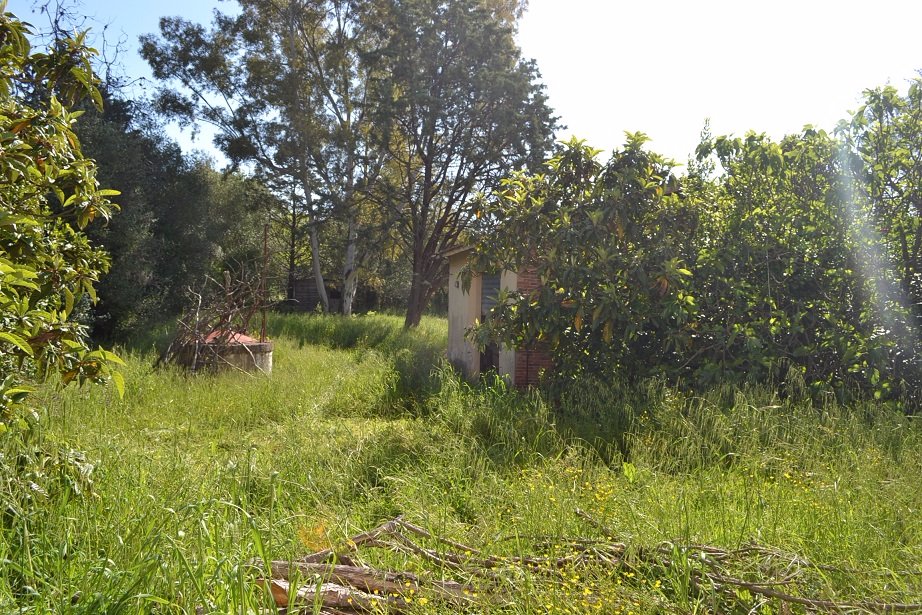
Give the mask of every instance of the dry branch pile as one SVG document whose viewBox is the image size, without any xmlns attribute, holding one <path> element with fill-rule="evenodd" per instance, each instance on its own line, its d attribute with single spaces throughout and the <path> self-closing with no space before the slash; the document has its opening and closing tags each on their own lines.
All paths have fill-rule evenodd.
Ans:
<svg viewBox="0 0 922 615">
<path fill-rule="evenodd" d="M 231 344 L 242 334 L 246 334 L 250 330 L 252 321 L 257 314 L 263 314 L 259 335 L 259 342 L 266 341 L 265 320 L 265 310 L 268 306 L 264 277 L 242 271 L 234 275 L 225 270 L 223 282 L 208 277 L 200 289 L 188 289 L 189 306 L 178 320 L 177 334 L 157 363 L 175 362 L 186 366 L 194 372 L 210 369 L 223 362 L 221 350 Z"/>
<path fill-rule="evenodd" d="M 792 604 L 809 612 L 858 613 L 889 613 L 922 612 L 922 604 L 867 600 L 843 601 L 806 595 L 817 579 L 842 570 L 812 563 L 801 557 L 753 544 L 733 551 L 710 546 L 663 543 L 651 549 L 632 550 L 622 542 L 581 538 L 548 540 L 535 543 L 536 550 L 554 555 L 514 556 L 510 557 L 490 555 L 464 544 L 433 535 L 426 530 L 399 517 L 352 538 L 339 548 L 322 550 L 292 562 L 254 560 L 250 563 L 258 576 L 257 583 L 269 591 L 281 612 L 344 615 L 364 613 L 385 613 L 424 612 L 437 606 L 450 611 L 467 611 L 468 607 L 501 606 L 516 601 L 514 579 L 527 572 L 552 582 L 579 569 L 641 572 L 648 575 L 675 573 L 677 567 L 684 570 L 694 592 L 715 596 L 722 605 L 744 604 L 751 613 L 772 602 L 784 613 L 791 612 Z M 451 574 L 464 581 L 431 578 L 431 574 L 387 571 L 357 564 L 353 559 L 361 548 L 381 548 L 429 563 L 444 576 Z M 578 509 L 577 514 L 610 536 L 606 528 Z"/>
</svg>

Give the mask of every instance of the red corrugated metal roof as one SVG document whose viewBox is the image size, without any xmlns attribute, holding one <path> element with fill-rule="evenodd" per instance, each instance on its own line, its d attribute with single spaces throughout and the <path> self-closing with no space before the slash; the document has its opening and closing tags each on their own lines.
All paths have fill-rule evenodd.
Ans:
<svg viewBox="0 0 922 615">
<path fill-rule="evenodd" d="M 212 343 L 218 341 L 222 341 L 226 343 L 240 344 L 243 345 L 260 344 L 259 340 L 255 339 L 244 334 L 235 332 L 228 335 L 227 331 L 216 330 L 208 334 L 205 338 L 205 343 Z"/>
</svg>

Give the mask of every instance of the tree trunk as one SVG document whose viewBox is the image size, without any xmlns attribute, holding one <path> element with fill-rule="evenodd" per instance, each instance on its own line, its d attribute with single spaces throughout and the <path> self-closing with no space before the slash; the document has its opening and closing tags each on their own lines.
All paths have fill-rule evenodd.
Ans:
<svg viewBox="0 0 922 615">
<path fill-rule="evenodd" d="M 426 295 L 422 280 L 422 276 L 419 272 L 414 272 L 410 292 L 404 326 L 407 329 L 419 326 L 426 305 Z"/>
<path fill-rule="evenodd" d="M 408 329 L 419 326 L 425 306 L 425 271 L 424 242 L 420 233 L 415 230 L 413 244 L 412 277 L 404 328 Z"/>
<path fill-rule="evenodd" d="M 315 281 L 316 289 L 322 305 L 324 313 L 329 313 L 329 299 L 326 292 L 320 257 L 320 248 L 318 222 L 316 215 L 313 209 L 311 185 L 310 177 L 308 172 L 305 168 L 302 172 L 301 183 L 304 194 L 306 209 L 308 213 L 309 235 L 310 239 L 312 267 Z"/>
<path fill-rule="evenodd" d="M 433 255 L 428 255 L 424 253 L 418 259 L 414 259 L 414 269 L 404 327 L 411 328 L 418 326 L 425 311 L 434 293 L 443 270 L 433 259 L 439 258 Z"/>
<path fill-rule="evenodd" d="M 291 218 L 290 217 L 288 244 L 288 262 L 287 281 L 286 298 L 288 302 L 295 302 L 295 296 L 296 267 L 297 255 L 297 212 L 293 203 L 292 205 Z"/>
<path fill-rule="evenodd" d="M 356 254 L 357 250 L 357 227 L 354 216 L 350 216 L 348 224 L 347 239 L 347 244 L 344 264 L 343 279 L 342 304 L 342 314 L 346 316 L 351 316 L 353 303 L 357 288 Z"/>
<path fill-rule="evenodd" d="M 319 245 L 319 233 L 316 224 L 312 223 L 309 229 L 311 249 L 311 257 L 316 287 L 322 304 L 324 313 L 329 313 L 329 299 L 326 292 L 319 255 L 320 250 Z"/>
</svg>

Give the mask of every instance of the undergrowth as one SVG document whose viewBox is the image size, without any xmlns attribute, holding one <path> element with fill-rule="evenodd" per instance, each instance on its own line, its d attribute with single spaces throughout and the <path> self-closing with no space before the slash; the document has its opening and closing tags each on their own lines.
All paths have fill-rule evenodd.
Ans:
<svg viewBox="0 0 922 615">
<path fill-rule="evenodd" d="M 192 377 L 172 368 L 153 370 L 154 352 L 128 351 L 125 399 L 106 389 L 59 390 L 51 382 L 42 393 L 48 411 L 31 432 L 30 450 L 4 441 L 0 536 L 0 608 L 2 612 L 114 613 L 253 612 L 270 602 L 245 565 L 252 558 L 284 560 L 322 549 L 399 514 L 438 535 L 499 555 L 523 555 L 568 537 L 624 541 L 635 554 L 668 541 L 676 545 L 707 544 L 732 550 L 755 542 L 833 567 L 817 579 L 814 591 L 843 600 L 867 598 L 922 602 L 922 576 L 903 573 L 922 570 L 922 496 L 917 487 L 922 448 L 917 420 L 875 403 L 819 406 L 755 387 L 718 390 L 693 397 L 653 379 L 638 386 L 582 381 L 551 404 L 538 393 L 512 391 L 496 377 L 469 385 L 440 363 L 446 336 L 444 320 L 427 319 L 419 330 L 405 332 L 395 316 L 344 318 L 288 315 L 273 318 L 269 327 L 275 343 L 274 372 L 269 378 L 226 374 Z M 781 612 L 779 604 L 739 590 L 734 596 L 695 583 L 689 568 L 645 566 L 588 566 L 551 576 L 536 570 L 503 580 L 503 603 L 482 602 L 476 612 L 528 613 Z M 42 450 L 81 450 L 70 475 L 42 476 Z M 375 566 L 452 576 L 404 555 L 382 552 L 367 555 Z M 417 605 L 418 612 L 438 612 L 438 605 Z"/>
</svg>

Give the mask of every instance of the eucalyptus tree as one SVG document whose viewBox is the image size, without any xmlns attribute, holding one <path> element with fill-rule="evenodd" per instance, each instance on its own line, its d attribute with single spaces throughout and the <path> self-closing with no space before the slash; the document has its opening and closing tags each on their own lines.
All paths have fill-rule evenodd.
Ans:
<svg viewBox="0 0 922 615">
<path fill-rule="evenodd" d="M 346 0 L 240 0 L 240 13 L 234 16 L 216 14 L 211 30 L 180 18 L 162 18 L 160 37 L 143 36 L 142 51 L 158 78 L 167 84 L 158 94 L 159 110 L 186 123 L 203 122 L 217 128 L 216 144 L 236 165 L 249 163 L 290 201 L 285 222 L 289 232 L 289 290 L 291 294 L 297 264 L 298 236 L 306 225 L 314 276 L 324 307 L 329 308 L 320 257 L 322 228 L 332 219 L 341 220 L 343 264 L 343 311 L 350 313 L 364 247 L 360 245 L 360 210 L 363 188 L 373 181 L 381 162 L 368 137 L 372 130 L 365 103 L 369 78 L 375 67 L 365 49 L 376 45 L 365 24 L 369 3 Z"/>
<path fill-rule="evenodd" d="M 375 147 L 373 119 L 369 104 L 370 87 L 380 67 L 377 50 L 382 46 L 381 33 L 370 26 L 375 7 L 373 2 L 352 0 L 290 0 L 283 8 L 278 2 L 250 1 L 242 3 L 250 32 L 271 31 L 274 19 L 291 27 L 285 42 L 291 56 L 298 59 L 302 84 L 311 95 L 307 102 L 310 108 L 301 110 L 300 116 L 288 120 L 303 122 L 313 138 L 308 144 L 309 166 L 315 177 L 315 189 L 323 202 L 327 203 L 342 233 L 342 313 L 351 315 L 360 267 L 374 249 L 373 243 L 377 217 L 369 214 L 366 193 L 377 178 L 383 163 L 382 152 Z"/>
<path fill-rule="evenodd" d="M 405 326 L 416 326 L 434 292 L 441 287 L 447 271 L 443 253 L 461 241 L 475 216 L 473 204 L 478 194 L 494 186 L 502 176 L 517 168 L 539 165 L 550 146 L 556 121 L 548 107 L 535 63 L 523 60 L 513 37 L 514 22 L 498 8 L 514 9 L 522 3 L 461 0 L 446 3 L 436 0 L 389 0 L 380 4 L 379 29 L 386 44 L 381 52 L 386 68 L 374 82 L 374 110 L 377 118 L 379 145 L 385 152 L 387 165 L 372 195 L 385 208 L 411 262 L 413 272 Z"/>
</svg>

